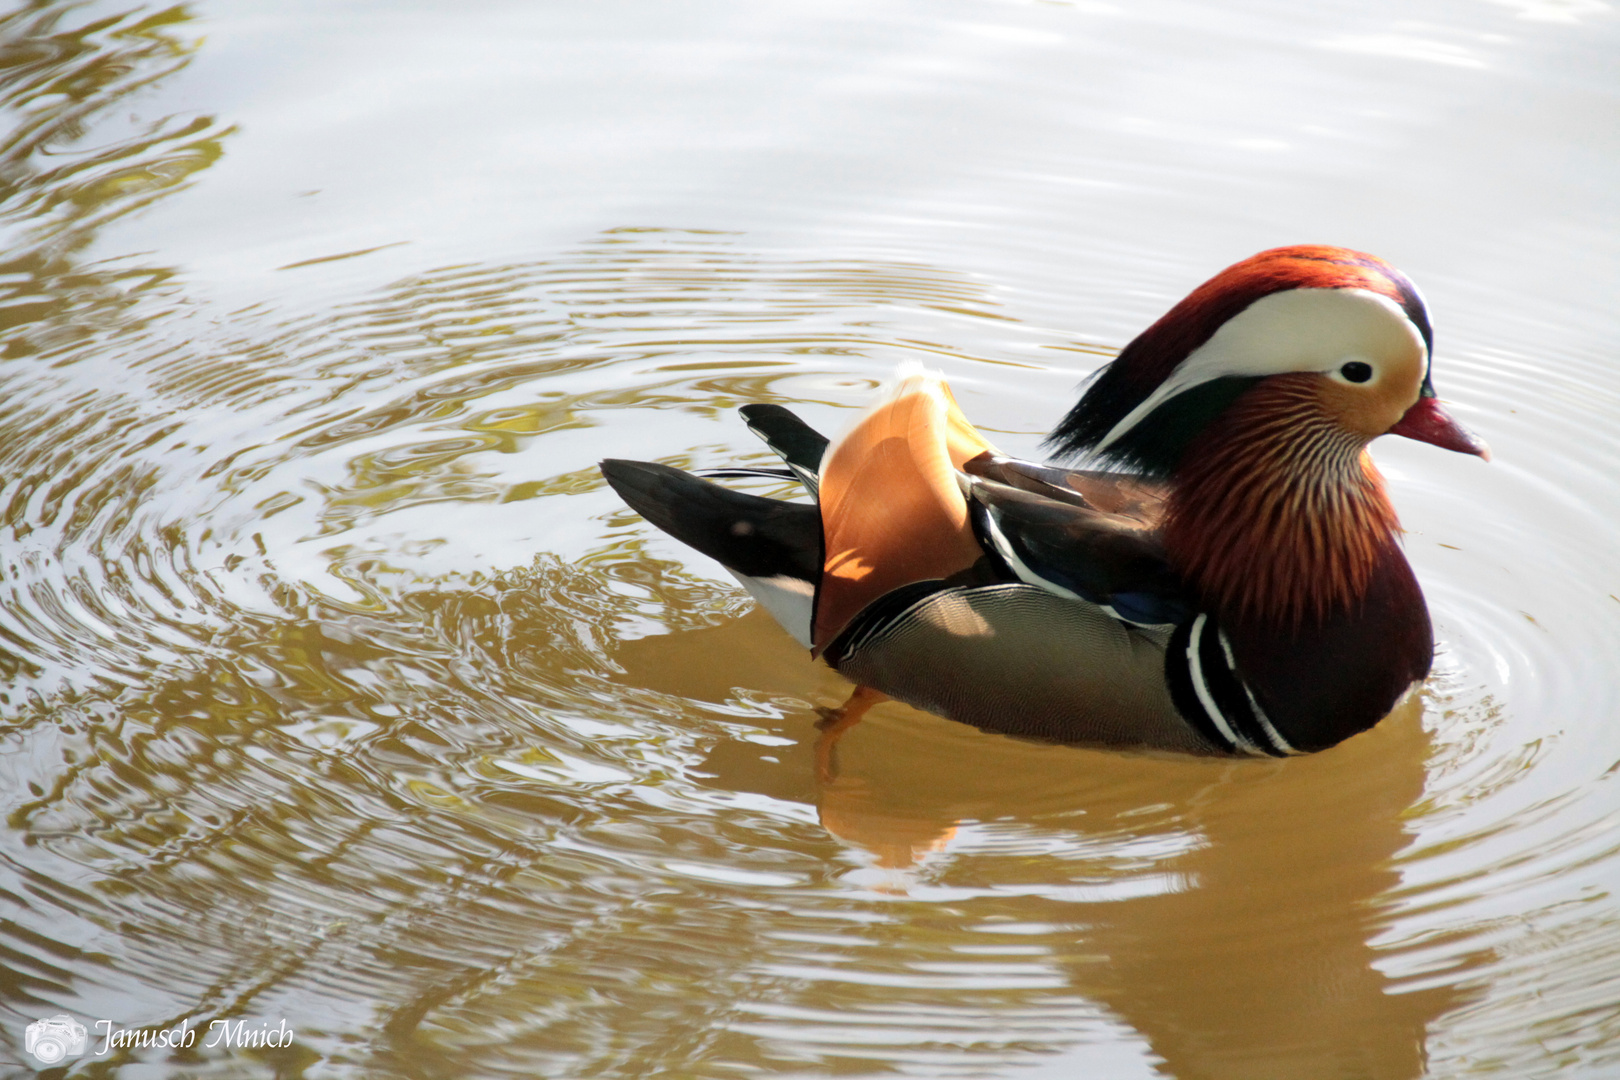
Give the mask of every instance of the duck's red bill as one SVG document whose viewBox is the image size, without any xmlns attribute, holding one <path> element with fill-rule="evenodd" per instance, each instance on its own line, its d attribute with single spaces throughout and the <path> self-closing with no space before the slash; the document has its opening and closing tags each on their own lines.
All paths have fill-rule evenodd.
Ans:
<svg viewBox="0 0 1620 1080">
<path fill-rule="evenodd" d="M 1446 449 L 1476 455 L 1489 462 L 1490 452 L 1487 444 L 1463 427 L 1442 408 L 1437 398 L 1425 396 L 1420 398 L 1388 432 L 1432 444 Z"/>
</svg>

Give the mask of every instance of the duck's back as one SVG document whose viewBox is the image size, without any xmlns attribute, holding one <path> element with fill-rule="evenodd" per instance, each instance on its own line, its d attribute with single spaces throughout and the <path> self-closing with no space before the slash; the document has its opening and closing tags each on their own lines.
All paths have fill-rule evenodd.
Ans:
<svg viewBox="0 0 1620 1080">
<path fill-rule="evenodd" d="M 1164 646 L 1172 626 L 1136 627 L 1074 591 L 1085 587 L 1068 577 L 1047 582 L 1037 548 L 1081 555 L 1088 568 L 1153 549 L 1149 535 L 1162 506 L 1161 489 L 1121 475 L 1048 468 L 1001 457 L 963 418 L 943 381 L 931 374 L 909 374 L 828 450 L 820 475 L 820 497 L 826 552 L 816 611 L 817 645 L 828 662 L 848 678 L 918 707 L 987 729 L 1063 741 L 1207 752 L 1213 748 L 1179 717 L 1165 683 Z M 1017 539 L 1010 539 L 998 526 L 1017 516 Z"/>
</svg>

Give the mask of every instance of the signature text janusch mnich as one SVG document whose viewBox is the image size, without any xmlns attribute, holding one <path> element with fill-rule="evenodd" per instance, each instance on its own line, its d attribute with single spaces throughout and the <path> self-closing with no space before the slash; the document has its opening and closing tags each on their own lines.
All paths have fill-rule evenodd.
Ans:
<svg viewBox="0 0 1620 1080">
<path fill-rule="evenodd" d="M 189 1048 L 197 1045 L 199 1033 L 188 1018 L 173 1028 L 114 1028 L 110 1020 L 98 1020 L 93 1022 L 102 1043 L 95 1052 L 98 1057 L 113 1049 L 156 1048 Z M 205 1048 L 277 1048 L 291 1045 L 294 1033 L 283 1018 L 275 1027 L 243 1020 L 214 1019 L 209 1022 L 206 1039 L 200 1044 Z"/>
</svg>

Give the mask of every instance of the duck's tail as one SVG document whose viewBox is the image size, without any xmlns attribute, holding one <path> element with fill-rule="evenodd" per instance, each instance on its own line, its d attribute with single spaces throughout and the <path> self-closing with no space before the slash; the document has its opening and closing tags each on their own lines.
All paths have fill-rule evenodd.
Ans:
<svg viewBox="0 0 1620 1080">
<path fill-rule="evenodd" d="M 725 566 L 794 638 L 809 648 L 815 593 L 822 571 L 822 532 L 819 511 L 815 504 L 780 501 L 734 491 L 665 465 L 610 458 L 599 465 L 605 477 L 624 501 L 655 526 Z"/>
</svg>

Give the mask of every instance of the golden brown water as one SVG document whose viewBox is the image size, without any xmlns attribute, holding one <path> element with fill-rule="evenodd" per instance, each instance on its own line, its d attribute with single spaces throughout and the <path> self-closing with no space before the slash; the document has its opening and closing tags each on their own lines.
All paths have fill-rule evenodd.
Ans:
<svg viewBox="0 0 1620 1080">
<path fill-rule="evenodd" d="M 1319 1080 L 1620 1075 L 1620 555 L 1620 369 L 1614 364 L 1620 212 L 1616 11 L 1597 0 L 1276 5 L 929 3 L 623 3 L 28 5 L 0 18 L 0 771 L 0 1066 L 32 1076 L 24 1028 L 61 1011 L 93 1028 L 73 1075 L 387 1077 L 1081 1076 Z M 1085 374 L 1210 271 L 1285 241 L 1346 243 L 1389 257 L 1424 287 L 1439 329 L 1438 388 L 1498 455 L 1490 466 L 1414 444 L 1378 446 L 1442 640 L 1436 675 L 1422 695 L 1371 733 L 1311 759 L 1223 764 L 1018 743 L 885 704 L 818 761 L 814 720 L 848 688 L 798 649 L 717 570 L 623 509 L 593 469 L 608 454 L 696 466 L 767 458 L 732 409 L 777 400 L 834 431 L 903 358 L 944 369 L 965 409 L 1009 451 L 1031 453 Z M 101 1049 L 99 1031 L 227 1019 L 292 1029 L 285 1048 Z"/>
</svg>

